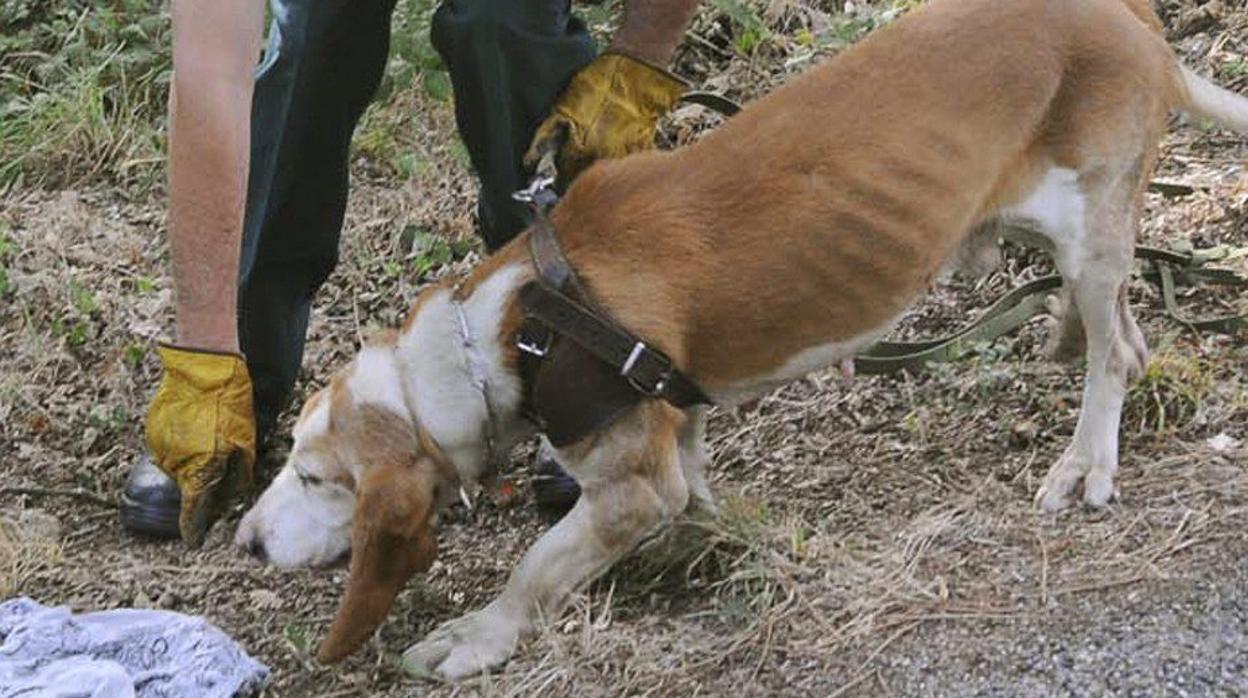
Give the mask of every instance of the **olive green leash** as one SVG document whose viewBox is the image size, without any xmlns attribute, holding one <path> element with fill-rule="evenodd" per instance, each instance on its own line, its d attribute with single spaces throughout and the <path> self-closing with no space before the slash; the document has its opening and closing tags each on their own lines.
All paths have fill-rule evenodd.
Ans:
<svg viewBox="0 0 1248 698">
<path fill-rule="evenodd" d="M 1061 275 L 1053 274 L 1030 281 L 1012 290 L 987 309 L 978 319 L 954 333 L 935 339 L 910 342 L 881 341 L 854 358 L 855 371 L 865 374 L 885 374 L 905 370 L 914 373 L 923 371 L 930 364 L 957 360 L 973 349 L 975 345 L 991 341 L 1018 328 L 1045 311 L 1045 300 L 1049 293 L 1062 285 Z M 1204 264 L 1226 258 L 1225 249 L 1199 250 L 1191 254 L 1137 245 L 1134 258 L 1150 262 L 1150 268 L 1141 277 L 1160 286 L 1167 316 L 1196 332 L 1235 334 L 1248 328 L 1248 313 L 1196 319 L 1187 315 L 1179 308 L 1176 292 L 1177 285 L 1212 285 L 1248 287 L 1248 278 L 1226 269 L 1206 268 Z M 1003 235 L 1008 239 L 1047 248 L 1035 232 L 1010 226 Z"/>
</svg>

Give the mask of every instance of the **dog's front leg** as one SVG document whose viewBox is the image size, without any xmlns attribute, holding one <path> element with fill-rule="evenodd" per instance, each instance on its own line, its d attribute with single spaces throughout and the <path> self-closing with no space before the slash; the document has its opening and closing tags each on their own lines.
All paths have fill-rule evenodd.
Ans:
<svg viewBox="0 0 1248 698">
<path fill-rule="evenodd" d="M 518 564 L 501 595 L 482 609 L 446 623 L 404 653 L 404 665 L 411 673 L 458 678 L 478 673 L 507 661 L 521 637 L 533 630 L 540 618 L 556 619 L 574 590 L 598 576 L 684 510 L 690 498 L 681 468 L 675 433 L 682 418 L 666 405 L 643 405 L 635 414 L 599 437 L 582 457 L 563 458 L 569 470 L 580 479 L 584 491 L 573 510 L 539 539 Z"/>
</svg>

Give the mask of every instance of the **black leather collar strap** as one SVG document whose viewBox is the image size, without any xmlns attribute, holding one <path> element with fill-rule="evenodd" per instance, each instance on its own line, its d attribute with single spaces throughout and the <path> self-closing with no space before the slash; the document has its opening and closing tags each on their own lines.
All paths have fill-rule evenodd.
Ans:
<svg viewBox="0 0 1248 698">
<path fill-rule="evenodd" d="M 711 403 L 708 397 L 663 354 L 617 323 L 595 303 L 564 256 L 552 227 L 540 212 L 530 234 L 530 252 L 539 277 L 520 289 L 520 302 L 526 318 L 517 335 L 529 416 L 542 428 L 555 446 L 567 445 L 604 428 L 644 397 L 662 399 L 679 408 Z"/>
<path fill-rule="evenodd" d="M 680 408 L 711 402 L 698 387 L 673 365 L 668 357 L 628 332 L 605 320 L 563 294 L 535 281 L 527 284 L 520 290 L 520 301 L 527 315 L 539 321 L 556 333 L 572 340 L 611 367 L 638 392 L 645 396 L 663 399 Z"/>
</svg>

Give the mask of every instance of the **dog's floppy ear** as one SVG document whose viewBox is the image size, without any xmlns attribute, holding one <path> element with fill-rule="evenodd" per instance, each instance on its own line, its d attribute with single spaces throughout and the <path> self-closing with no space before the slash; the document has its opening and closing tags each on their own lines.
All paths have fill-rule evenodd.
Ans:
<svg viewBox="0 0 1248 698">
<path fill-rule="evenodd" d="M 436 554 L 436 544 L 431 527 L 435 468 L 426 460 L 398 459 L 376 466 L 367 473 L 357 488 L 357 501 L 353 517 L 352 550 L 346 594 L 317 655 L 318 662 L 331 663 L 343 659 L 364 643 L 385 618 L 399 592 L 414 573 L 428 570 Z"/>
</svg>

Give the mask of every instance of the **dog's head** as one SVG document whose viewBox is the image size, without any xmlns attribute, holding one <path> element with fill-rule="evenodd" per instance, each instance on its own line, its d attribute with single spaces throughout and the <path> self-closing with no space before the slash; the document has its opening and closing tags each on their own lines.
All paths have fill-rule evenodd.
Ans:
<svg viewBox="0 0 1248 698">
<path fill-rule="evenodd" d="M 236 544 L 262 559 L 282 567 L 325 566 L 351 553 L 348 589 L 317 657 L 324 663 L 344 658 L 362 644 L 383 620 L 398 593 L 413 574 L 427 569 L 437 554 L 433 529 L 434 495 L 445 467 L 437 450 L 406 406 L 392 336 L 371 341 L 358 356 L 306 402 L 294 428 L 294 446 L 284 467 L 241 522 L 235 538 Z"/>
</svg>

